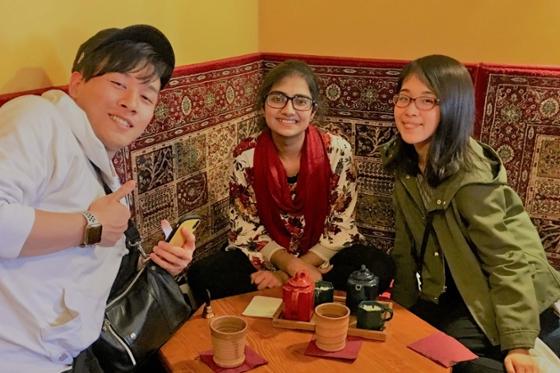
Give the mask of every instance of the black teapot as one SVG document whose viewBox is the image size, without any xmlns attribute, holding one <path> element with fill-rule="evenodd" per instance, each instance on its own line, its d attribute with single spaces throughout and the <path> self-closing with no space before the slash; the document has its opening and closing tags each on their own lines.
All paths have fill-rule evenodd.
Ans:
<svg viewBox="0 0 560 373">
<path fill-rule="evenodd" d="M 360 269 L 352 272 L 347 281 L 346 304 L 352 313 L 356 313 L 359 303 L 365 300 L 375 300 L 379 294 L 379 277 L 374 274 L 363 264 L 362 264 Z"/>
</svg>

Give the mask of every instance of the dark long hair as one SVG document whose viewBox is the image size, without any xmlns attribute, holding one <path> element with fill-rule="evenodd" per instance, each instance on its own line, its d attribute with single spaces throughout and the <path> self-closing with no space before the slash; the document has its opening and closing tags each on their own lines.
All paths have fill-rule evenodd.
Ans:
<svg viewBox="0 0 560 373">
<path fill-rule="evenodd" d="M 298 60 L 286 60 L 275 67 L 267 73 L 265 74 L 259 90 L 256 104 L 257 110 L 264 110 L 265 101 L 268 94 L 274 85 L 286 77 L 294 76 L 298 76 L 304 79 L 307 84 L 315 105 L 313 109 L 315 113 L 315 122 L 321 118 L 324 112 L 324 105 L 320 93 L 320 85 L 317 77 L 309 65 L 302 61 Z M 264 118 L 261 118 L 261 123 L 259 124 L 265 125 Z"/>
<path fill-rule="evenodd" d="M 429 55 L 413 61 L 404 67 L 399 77 L 397 90 L 400 91 L 404 81 L 411 76 L 415 76 L 431 89 L 440 101 L 440 122 L 431 140 L 427 158 L 425 174 L 428 184 L 434 187 L 457 172 L 461 168 L 471 166 L 468 154 L 468 145 L 474 124 L 475 112 L 473 84 L 469 73 L 465 66 L 458 61 L 450 57 L 442 55 Z M 417 171 L 418 157 L 413 146 L 405 143 L 399 136 L 397 140 L 397 154 L 388 165 L 389 169 L 404 165 L 408 172 L 412 166 Z"/>
</svg>

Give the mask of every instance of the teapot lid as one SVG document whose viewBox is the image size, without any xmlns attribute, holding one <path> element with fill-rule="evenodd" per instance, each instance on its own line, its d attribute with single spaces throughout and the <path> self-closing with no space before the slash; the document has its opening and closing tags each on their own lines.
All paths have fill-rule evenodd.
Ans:
<svg viewBox="0 0 560 373">
<path fill-rule="evenodd" d="M 307 273 L 303 271 L 300 271 L 295 273 L 295 274 L 288 282 L 291 286 L 300 288 L 307 287 L 311 285 L 311 282 Z"/>
<path fill-rule="evenodd" d="M 353 280 L 360 281 L 360 282 L 364 281 L 369 281 L 373 280 L 375 276 L 374 275 L 366 266 L 366 265 L 362 264 L 360 269 L 358 270 L 353 271 L 350 276 Z"/>
</svg>

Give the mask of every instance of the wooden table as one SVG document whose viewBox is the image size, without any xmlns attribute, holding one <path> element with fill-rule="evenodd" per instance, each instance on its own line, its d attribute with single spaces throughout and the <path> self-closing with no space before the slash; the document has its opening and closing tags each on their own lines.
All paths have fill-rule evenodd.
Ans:
<svg viewBox="0 0 560 373">
<path fill-rule="evenodd" d="M 363 340 L 358 358 L 352 362 L 304 355 L 305 349 L 314 334 L 310 332 L 272 327 L 272 319 L 245 317 L 249 324 L 247 343 L 269 362 L 259 367 L 250 372 L 296 373 L 301 372 L 372 372 L 386 373 L 407 372 L 427 372 L 434 373 L 451 371 L 405 347 L 410 343 L 433 333 L 437 330 L 397 304 L 393 304 L 394 316 L 386 329 L 388 339 L 384 342 Z M 160 350 L 160 357 L 168 372 L 213 372 L 200 360 L 199 353 L 212 349 L 207 319 L 201 318 L 202 306 Z M 255 294 L 281 298 L 281 288 L 276 288 L 212 301 L 212 309 L 216 316 L 228 314 L 240 315 Z"/>
</svg>

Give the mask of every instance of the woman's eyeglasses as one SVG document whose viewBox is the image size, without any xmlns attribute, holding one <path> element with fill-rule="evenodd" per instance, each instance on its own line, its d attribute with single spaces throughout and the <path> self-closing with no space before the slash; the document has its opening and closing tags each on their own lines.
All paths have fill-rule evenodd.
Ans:
<svg viewBox="0 0 560 373">
<path fill-rule="evenodd" d="M 308 97 L 300 95 L 295 95 L 291 97 L 281 92 L 270 92 L 266 97 L 265 104 L 272 108 L 279 109 L 283 109 L 287 104 L 290 100 L 294 109 L 300 111 L 308 111 L 312 109 L 316 104 L 314 100 Z"/>
<path fill-rule="evenodd" d="M 426 111 L 433 109 L 437 104 L 439 106 L 440 100 L 434 97 L 426 96 L 420 96 L 413 98 L 403 94 L 398 94 L 393 97 L 393 102 L 395 106 L 401 108 L 405 108 L 409 106 L 412 101 L 415 105 L 418 110 Z"/>
</svg>

